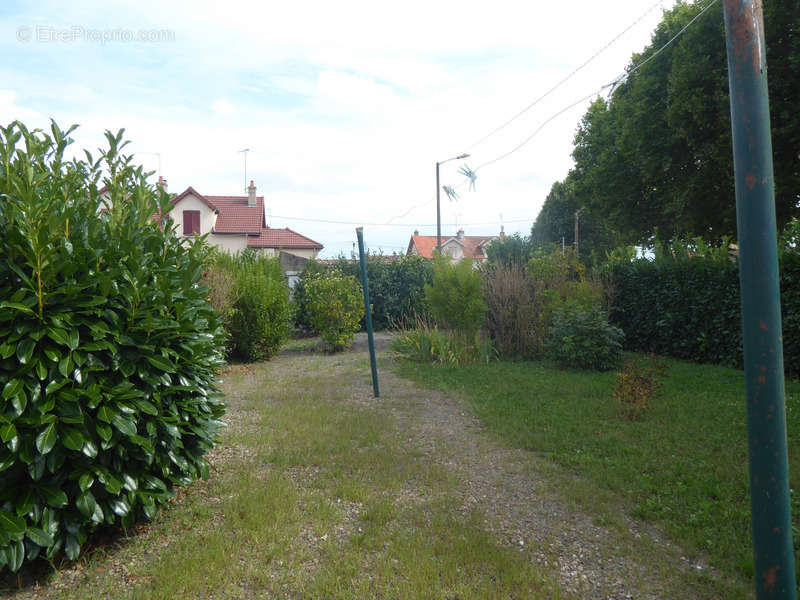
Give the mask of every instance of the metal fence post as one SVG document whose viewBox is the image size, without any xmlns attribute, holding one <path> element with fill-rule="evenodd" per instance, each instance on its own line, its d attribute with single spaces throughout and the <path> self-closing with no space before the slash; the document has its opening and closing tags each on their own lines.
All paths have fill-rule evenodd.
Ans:
<svg viewBox="0 0 800 600">
<path fill-rule="evenodd" d="M 359 226 L 356 230 L 358 242 L 362 284 L 365 307 L 365 314 L 369 346 L 373 388 L 375 397 L 379 397 L 379 388 L 376 361 L 372 320 L 369 293 L 363 238 L 363 228 Z"/>
<path fill-rule="evenodd" d="M 756 592 L 758 600 L 771 599 L 793 600 L 797 599 L 790 513 L 779 278 L 778 269 L 774 188 L 764 29 L 761 0 L 723 0 L 728 64 L 735 179 L 744 355 L 750 470 L 751 505 Z"/>
</svg>

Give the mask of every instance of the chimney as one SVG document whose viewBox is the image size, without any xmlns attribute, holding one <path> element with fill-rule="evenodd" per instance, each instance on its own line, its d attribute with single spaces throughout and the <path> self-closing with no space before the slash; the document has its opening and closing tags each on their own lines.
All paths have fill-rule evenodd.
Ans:
<svg viewBox="0 0 800 600">
<path fill-rule="evenodd" d="M 157 186 L 161 188 L 165 193 L 168 191 L 167 180 L 161 176 L 159 176 L 157 184 Z"/>
<path fill-rule="evenodd" d="M 464 232 L 463 228 L 460 228 L 457 232 L 457 236 L 455 237 L 459 240 L 463 240 L 464 238 Z"/>
<path fill-rule="evenodd" d="M 414 236 L 419 236 L 419 232 L 416 228 L 413 233 Z"/>
<path fill-rule="evenodd" d="M 502 239 L 505 239 L 504 227 L 502 224 L 500 229 L 500 233 L 499 237 Z"/>
<path fill-rule="evenodd" d="M 248 206 L 256 206 L 256 187 L 252 179 L 248 188 L 247 187 L 248 195 Z"/>
</svg>

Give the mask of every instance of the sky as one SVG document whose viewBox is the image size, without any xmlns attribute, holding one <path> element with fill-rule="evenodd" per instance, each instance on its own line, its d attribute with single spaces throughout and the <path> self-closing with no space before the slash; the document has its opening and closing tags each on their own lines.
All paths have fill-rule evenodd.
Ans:
<svg viewBox="0 0 800 600">
<path fill-rule="evenodd" d="M 4 0 L 0 7 L 0 124 L 19 119 L 30 127 L 48 127 L 51 117 L 63 128 L 76 122 L 75 150 L 103 147 L 103 131 L 124 128 L 136 161 L 168 181 L 170 191 L 178 193 L 190 186 L 207 195 L 245 195 L 245 181 L 252 179 L 266 202 L 270 227 L 288 227 L 323 244 L 322 258 L 354 251 L 356 226 L 363 226 L 368 249 L 386 254 L 405 252 L 414 229 L 425 235 L 436 235 L 436 164 L 468 152 L 470 158 L 450 161 L 440 166 L 440 181 L 459 192 L 456 201 L 441 193 L 442 235 L 497 235 L 501 228 L 527 236 L 552 184 L 569 172 L 573 137 L 590 99 L 552 117 L 581 98 L 592 96 L 623 73 L 633 53 L 642 51 L 671 0 L 563 0 L 559 2 L 375 1 L 246 2 L 238 0 L 138 0 L 134 2 Z M 570 79 L 505 127 L 485 138 L 544 94 L 633 24 L 628 31 Z M 473 187 L 460 171 L 464 165 L 477 172 Z"/>
</svg>

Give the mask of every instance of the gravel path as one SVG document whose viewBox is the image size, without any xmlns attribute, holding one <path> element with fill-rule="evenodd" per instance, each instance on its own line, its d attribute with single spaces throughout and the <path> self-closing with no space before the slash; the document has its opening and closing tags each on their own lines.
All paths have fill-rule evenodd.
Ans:
<svg viewBox="0 0 800 600">
<path fill-rule="evenodd" d="M 434 465 L 440 466 L 454 478 L 458 508 L 464 515 L 477 511 L 485 516 L 484 526 L 500 545 L 521 549 L 557 581 L 569 597 L 595 599 L 663 599 L 699 597 L 691 583 L 700 573 L 715 578 L 719 576 L 706 565 L 690 561 L 658 531 L 619 514 L 616 525 L 608 527 L 598 524 L 598 516 L 586 514 L 576 507 L 576 499 L 568 497 L 575 486 L 558 487 L 570 476 L 537 454 L 512 448 L 488 433 L 462 398 L 422 388 L 396 375 L 391 368 L 390 336 L 380 332 L 375 338 L 380 357 L 381 398 L 373 398 L 365 333 L 359 335 L 350 351 L 330 356 L 311 343 L 288 350 L 266 364 L 231 368 L 248 376 L 253 389 L 245 388 L 228 398 L 229 410 L 225 419 L 231 432 L 244 433 L 257 427 L 258 417 L 242 400 L 244 393 L 263 392 L 261 385 L 290 387 L 302 378 L 316 377 L 348 382 L 343 402 L 352 406 L 372 409 L 389 416 L 401 441 Z M 11 596 L 16 600 L 61 597 L 61 591 L 71 589 L 82 580 L 84 566 L 80 563 L 60 570 L 49 585 L 26 587 Z M 233 464 L 253 461 L 251 448 L 225 442 L 209 454 L 210 463 L 217 472 Z M 102 568 L 119 574 L 120 591 L 131 589 L 135 582 L 124 574 L 132 562 L 147 558 L 127 555 L 120 547 L 120 552 L 112 551 Z M 359 525 L 359 507 L 354 505 L 337 534 L 344 539 L 352 535 Z M 411 479 L 394 500 L 399 503 L 413 503 L 425 494 Z M 287 473 L 298 487 L 312 485 L 314 472 Z M 302 533 L 292 543 L 305 546 L 313 557 L 318 539 Z M 206 489 L 207 482 L 196 482 L 194 491 Z"/>
<path fill-rule="evenodd" d="M 381 398 L 373 399 L 366 377 L 353 400 L 387 409 L 407 432 L 407 442 L 422 450 L 430 461 L 440 463 L 458 476 L 464 512 L 477 508 L 486 515 L 485 526 L 504 544 L 531 547 L 538 563 L 556 573 L 563 588 L 581 598 L 626 599 L 645 599 L 676 598 L 675 584 L 685 594 L 684 576 L 694 576 L 693 570 L 716 574 L 704 563 L 691 562 L 655 528 L 646 527 L 623 515 L 625 531 L 611 530 L 595 524 L 594 517 L 575 510 L 544 481 L 546 469 L 541 468 L 543 459 L 533 453 L 508 447 L 488 434 L 463 400 L 434 391 L 423 389 L 385 368 L 380 371 Z M 638 561 L 631 557 L 630 547 L 656 547 L 665 560 L 673 561 L 672 582 L 664 580 L 664 571 L 655 572 L 650 561 Z M 366 335 L 361 334 L 354 346 L 352 356 L 367 350 Z M 388 349 L 388 335 L 377 333 L 376 346 L 381 349 Z"/>
</svg>

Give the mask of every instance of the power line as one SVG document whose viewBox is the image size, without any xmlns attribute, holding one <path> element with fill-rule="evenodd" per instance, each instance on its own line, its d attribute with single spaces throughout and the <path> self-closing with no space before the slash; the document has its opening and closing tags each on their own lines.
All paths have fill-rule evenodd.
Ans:
<svg viewBox="0 0 800 600">
<path fill-rule="evenodd" d="M 636 72 L 642 67 L 658 55 L 676 40 L 680 36 L 696 21 L 715 4 L 716 4 L 718 0 L 711 0 L 711 2 L 704 8 L 692 19 L 674 36 L 654 53 L 634 67 L 634 68 L 620 76 L 614 83 L 617 84 L 621 83 L 631 75 Z"/>
<path fill-rule="evenodd" d="M 393 220 L 405 217 L 413 211 L 423 207 L 431 203 L 435 200 L 435 196 L 421 204 L 412 207 L 402 214 L 391 218 L 384 223 L 386 225 L 390 225 Z"/>
<path fill-rule="evenodd" d="M 536 105 L 542 100 L 548 96 L 595 59 L 640 22 L 651 12 L 661 4 L 661 0 L 655 3 L 635 21 L 594 54 L 588 59 L 527 106 L 511 118 L 495 129 L 477 141 L 468 146 L 466 150 L 470 150 L 503 129 Z"/>
<path fill-rule="evenodd" d="M 614 89 L 622 82 L 641 68 L 670 45 L 719 0 L 712 0 L 709 4 L 688 23 L 674 36 L 662 46 L 654 53 L 621 76 L 588 95 L 574 102 L 558 111 L 547 119 L 522 142 L 509 151 L 495 158 L 483 163 L 476 168 L 474 172 L 478 171 L 482 168 L 506 158 L 526 145 L 549 123 L 568 110 L 582 103 L 610 87 Z"/>
<path fill-rule="evenodd" d="M 526 145 L 549 123 L 565 112 L 574 107 L 599 94 L 604 89 L 615 84 L 609 83 L 588 95 L 576 101 L 555 113 L 547 119 L 523 141 L 515 147 L 506 153 L 479 165 L 473 172 L 477 172 L 484 167 L 492 164 L 506 158 Z"/>
<path fill-rule="evenodd" d="M 345 221 L 318 219 L 280 215 L 273 215 L 273 218 L 316 223 L 331 224 L 354 226 L 389 227 L 435 227 L 437 223 L 366 223 L 362 221 Z M 500 221 L 488 221 L 486 222 L 460 223 L 463 226 L 499 225 Z M 513 223 L 532 222 L 535 218 L 520 219 L 512 220 L 503 219 L 503 223 Z M 457 223 L 442 223 L 442 225 L 457 225 Z"/>
</svg>

